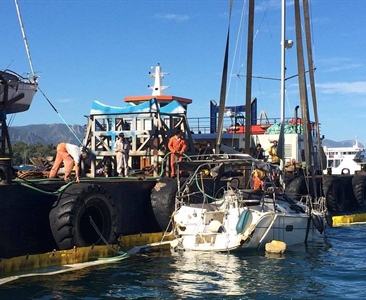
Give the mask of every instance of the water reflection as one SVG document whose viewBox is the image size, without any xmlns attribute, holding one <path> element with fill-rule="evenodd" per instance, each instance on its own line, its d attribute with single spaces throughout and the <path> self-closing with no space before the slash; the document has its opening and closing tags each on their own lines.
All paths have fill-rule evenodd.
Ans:
<svg viewBox="0 0 366 300">
<path fill-rule="evenodd" d="M 240 273 L 238 270 L 247 268 L 248 262 L 234 255 L 228 254 L 216 253 L 181 252 L 176 254 L 175 255 L 175 259 L 171 266 L 173 271 L 170 280 L 171 286 L 174 291 L 182 296 L 190 296 L 197 295 L 197 293 L 217 293 L 227 295 L 240 295 L 242 292 Z"/>
<path fill-rule="evenodd" d="M 265 253 L 251 252 L 238 252 L 229 254 L 217 253 L 209 253 L 183 252 L 175 254 L 175 259 L 171 266 L 175 271 L 171 273 L 171 286 L 178 295 L 190 297 L 200 295 L 211 296 L 215 295 L 240 296 L 244 297 L 280 295 L 287 293 L 292 296 L 297 294 L 302 297 L 311 295 L 314 288 L 318 289 L 323 287 L 318 285 L 317 281 L 310 278 L 312 273 L 313 267 L 320 264 L 322 259 L 316 259 L 323 253 L 327 252 L 328 247 L 323 244 L 314 244 L 307 247 L 303 245 L 296 247 L 292 247 L 286 253 L 281 256 L 267 255 Z"/>
<path fill-rule="evenodd" d="M 47 277 L 43 276 L 22 279 L 0 287 L 1 299 L 17 299 L 19 294 L 24 299 L 98 299 L 107 298 L 130 299 L 190 299 L 194 298 L 217 299 L 302 299 L 319 298 L 323 299 L 346 298 L 365 298 L 364 286 L 366 281 L 362 275 L 366 270 L 366 227 L 331 228 L 324 243 L 294 246 L 290 248 L 281 256 L 270 256 L 258 251 L 229 253 L 165 252 L 155 252 L 135 256 L 117 263 Z"/>
</svg>

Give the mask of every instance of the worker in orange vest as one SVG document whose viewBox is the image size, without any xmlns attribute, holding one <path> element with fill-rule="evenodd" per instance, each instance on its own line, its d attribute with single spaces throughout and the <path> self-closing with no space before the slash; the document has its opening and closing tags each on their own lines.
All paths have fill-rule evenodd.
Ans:
<svg viewBox="0 0 366 300">
<path fill-rule="evenodd" d="M 253 172 L 253 189 L 256 190 L 263 190 L 264 180 L 265 176 L 265 172 L 261 170 L 257 169 L 256 168 Z"/>
<path fill-rule="evenodd" d="M 173 179 L 176 176 L 177 162 L 182 160 L 182 157 L 185 152 L 187 148 L 187 145 L 184 139 L 182 131 L 178 128 L 175 134 L 175 135 L 171 137 L 168 143 L 168 148 L 171 152 L 170 157 L 170 165 L 171 169 L 170 174 Z"/>
</svg>

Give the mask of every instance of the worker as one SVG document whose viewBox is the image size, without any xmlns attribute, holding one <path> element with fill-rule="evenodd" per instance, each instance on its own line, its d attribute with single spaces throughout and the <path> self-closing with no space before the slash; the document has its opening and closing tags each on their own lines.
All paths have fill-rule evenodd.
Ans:
<svg viewBox="0 0 366 300">
<path fill-rule="evenodd" d="M 265 172 L 259 169 L 255 169 L 253 172 L 253 189 L 256 190 L 263 190 L 264 180 L 265 176 Z"/>
<path fill-rule="evenodd" d="M 171 153 L 170 156 L 170 174 L 173 179 L 176 175 L 177 163 L 178 161 L 182 161 L 183 154 L 184 154 L 187 148 L 186 142 L 185 142 L 182 131 L 179 129 L 177 129 L 175 135 L 171 137 L 168 143 L 168 148 Z"/>
<path fill-rule="evenodd" d="M 67 143 L 60 143 L 57 147 L 57 151 L 55 160 L 52 168 L 49 175 L 49 178 L 53 178 L 57 177 L 57 174 L 63 161 L 64 165 L 64 180 L 69 182 L 72 169 L 75 167 L 75 172 L 76 182 L 80 183 L 80 175 L 79 166 L 81 159 L 84 159 L 88 157 L 89 153 L 88 149 L 84 147 L 81 148 L 76 145 L 71 144 Z"/>
<path fill-rule="evenodd" d="M 256 147 L 253 152 L 252 156 L 257 159 L 264 159 L 264 151 L 260 143 L 259 142 L 256 146 Z"/>
<path fill-rule="evenodd" d="M 114 148 L 116 153 L 117 163 L 117 171 L 120 177 L 124 177 L 122 176 L 128 177 L 129 168 L 128 163 L 129 158 L 130 146 L 129 141 L 125 138 L 124 133 L 120 133 L 116 142 L 115 143 Z"/>
<path fill-rule="evenodd" d="M 278 141 L 274 139 L 273 144 L 270 148 L 268 152 L 271 157 L 271 163 L 273 164 L 280 165 L 280 158 L 279 158 L 277 153 Z"/>
</svg>

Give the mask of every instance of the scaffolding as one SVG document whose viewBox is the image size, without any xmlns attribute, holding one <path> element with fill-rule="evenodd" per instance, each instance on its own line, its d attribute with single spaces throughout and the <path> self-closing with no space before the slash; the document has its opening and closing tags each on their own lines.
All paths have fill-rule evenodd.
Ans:
<svg viewBox="0 0 366 300">
<path fill-rule="evenodd" d="M 164 159 L 169 152 L 168 147 L 169 138 L 173 135 L 178 128 L 185 132 L 188 149 L 187 154 L 192 154 L 195 150 L 184 107 L 177 101 L 173 101 L 163 106 L 155 98 L 146 101 L 141 104 L 122 108 L 107 106 L 95 101 L 93 105 L 83 143 L 87 147 L 95 154 L 96 159 L 91 162 L 90 177 L 94 176 L 98 162 L 103 161 L 111 165 L 109 177 L 117 175 L 116 170 L 116 154 L 114 145 L 119 133 L 123 132 L 125 137 L 130 141 L 129 165 L 132 170 L 142 170 L 145 168 L 149 168 L 153 170 L 153 175 L 157 177 L 162 169 L 166 170 L 168 166 L 164 165 Z"/>
</svg>

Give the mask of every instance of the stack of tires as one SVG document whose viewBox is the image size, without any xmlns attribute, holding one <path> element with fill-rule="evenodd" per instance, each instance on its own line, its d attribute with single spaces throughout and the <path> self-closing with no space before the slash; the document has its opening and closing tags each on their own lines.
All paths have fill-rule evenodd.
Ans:
<svg viewBox="0 0 366 300">
<path fill-rule="evenodd" d="M 352 181 L 352 186 L 355 198 L 359 207 L 365 207 L 366 197 L 366 174 L 357 174 L 353 176 Z"/>
<path fill-rule="evenodd" d="M 310 194 L 313 198 L 315 196 L 314 189 L 316 189 L 318 196 L 325 195 L 328 211 L 334 214 L 345 212 L 351 212 L 359 210 L 366 207 L 366 174 L 357 174 L 355 175 L 327 175 L 323 177 L 315 177 L 315 184 L 314 184 L 303 176 L 299 176 L 287 179 L 285 192 L 298 200 L 304 195 Z"/>
</svg>

